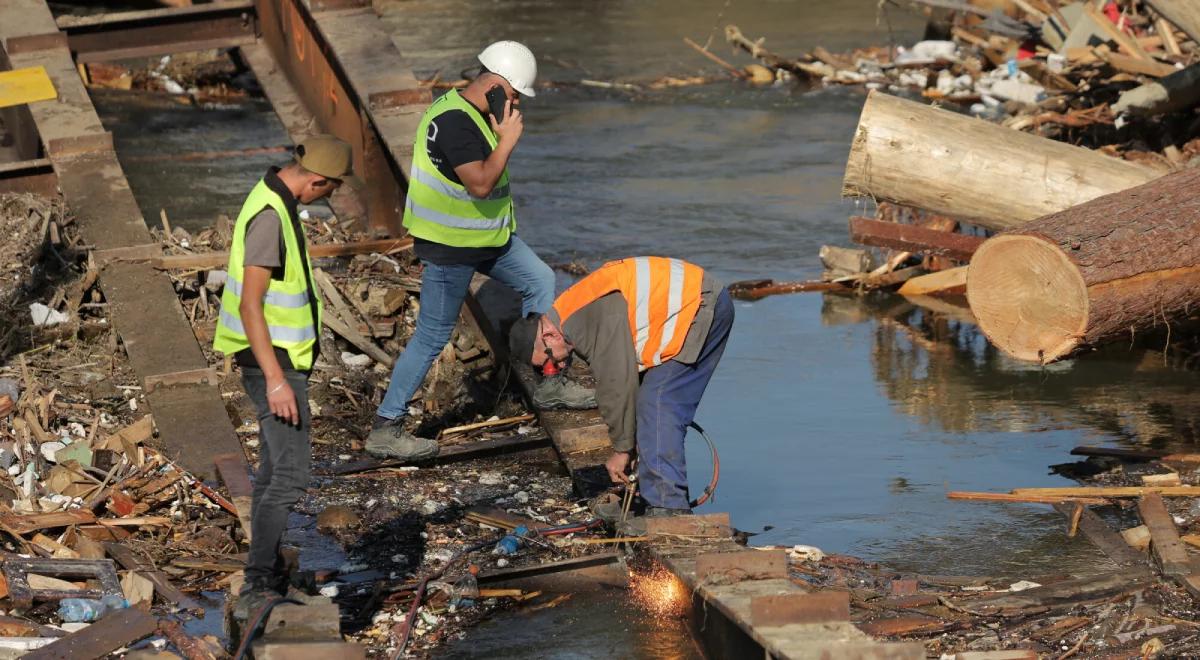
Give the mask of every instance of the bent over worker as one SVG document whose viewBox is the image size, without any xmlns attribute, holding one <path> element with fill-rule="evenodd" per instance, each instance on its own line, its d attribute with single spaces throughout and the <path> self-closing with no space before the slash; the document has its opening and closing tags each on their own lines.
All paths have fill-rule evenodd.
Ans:
<svg viewBox="0 0 1200 660">
<path fill-rule="evenodd" d="M 451 90 L 433 102 L 418 125 L 403 224 L 414 238 L 414 252 L 423 264 L 419 311 L 414 334 L 394 365 L 391 379 L 364 448 L 372 456 L 416 460 L 432 457 L 439 451 L 435 440 L 416 436 L 403 428 L 410 401 L 422 384 L 433 361 L 450 339 L 474 273 L 480 271 L 521 293 L 523 314 L 546 311 L 554 299 L 554 273 L 515 233 L 517 225 L 507 165 L 523 131 L 523 117 L 518 108 L 518 94 L 532 97 L 537 68 L 534 56 L 523 44 L 502 40 L 487 47 L 478 57 L 483 69 L 463 91 Z"/>
<path fill-rule="evenodd" d="M 333 136 L 314 136 L 303 141 L 295 150 L 295 161 L 282 168 L 272 167 L 249 193 L 237 218 L 233 232 L 225 287 L 213 347 L 233 359 L 241 367 L 243 387 L 256 406 L 259 425 L 260 463 L 252 493 L 251 542 L 244 572 L 245 580 L 234 614 L 244 620 L 271 598 L 285 594 L 288 586 L 279 550 L 290 510 L 304 493 L 310 478 L 310 414 L 307 391 L 308 379 L 319 352 L 322 303 L 315 291 L 305 232 L 297 212 L 298 203 L 309 204 L 329 195 L 345 181 L 359 185 L 352 173 L 351 146 Z"/>
<path fill-rule="evenodd" d="M 648 507 L 647 516 L 686 514 L 691 512 L 683 444 L 686 431 L 725 348 L 735 313 L 727 290 L 717 284 L 702 268 L 681 260 L 662 257 L 637 257 L 607 263 L 559 295 L 549 312 L 520 319 L 509 332 L 513 360 L 529 360 L 534 367 L 542 367 L 548 359 L 562 366 L 573 351 L 588 362 L 596 378 L 596 398 L 615 450 L 605 465 L 613 482 L 628 482 L 627 472 L 635 448 L 638 456 L 637 474 L 640 492 Z"/>
</svg>

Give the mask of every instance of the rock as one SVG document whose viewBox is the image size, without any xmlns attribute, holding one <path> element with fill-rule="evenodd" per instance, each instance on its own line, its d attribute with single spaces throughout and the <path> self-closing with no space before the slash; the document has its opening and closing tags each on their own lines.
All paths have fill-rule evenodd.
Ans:
<svg viewBox="0 0 1200 660">
<path fill-rule="evenodd" d="M 343 351 L 341 354 L 341 360 L 347 367 L 351 368 L 360 369 L 369 367 L 373 362 L 372 358 L 363 354 L 359 354 Z"/>
<path fill-rule="evenodd" d="M 503 484 L 505 481 L 504 477 L 498 472 L 492 471 L 488 471 L 480 474 L 478 482 L 482 485 L 494 486 Z"/>
<path fill-rule="evenodd" d="M 331 505 L 320 512 L 317 517 L 317 529 L 323 533 L 330 533 L 358 527 L 361 523 L 358 514 L 348 507 L 340 505 Z"/>
<path fill-rule="evenodd" d="M 443 508 L 440 504 L 432 500 L 426 500 L 422 506 L 422 512 L 426 515 L 433 515 L 440 511 Z"/>
</svg>

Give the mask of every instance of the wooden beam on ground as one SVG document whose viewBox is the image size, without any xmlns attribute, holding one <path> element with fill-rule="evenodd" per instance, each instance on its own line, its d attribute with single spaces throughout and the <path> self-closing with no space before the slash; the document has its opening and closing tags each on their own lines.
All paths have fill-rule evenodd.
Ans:
<svg viewBox="0 0 1200 660">
<path fill-rule="evenodd" d="M 1008 593 L 977 599 L 956 599 L 955 606 L 972 613 L 982 615 L 1018 616 L 1028 613 L 1065 609 L 1081 604 L 1109 598 L 1121 594 L 1131 593 L 1151 586 L 1155 579 L 1148 570 L 1129 569 L 1090 577 L 1073 579 L 1012 593 Z"/>
<path fill-rule="evenodd" d="M 445 464 L 546 447 L 553 445 L 547 435 L 539 434 L 515 435 L 442 447 L 437 457 L 420 463 Z M 316 474 L 334 476 L 353 474 L 387 468 L 403 467 L 417 464 L 416 462 L 400 460 L 366 460 L 334 466 L 324 470 L 319 470 Z"/>
<path fill-rule="evenodd" d="M 155 594 L 164 600 L 186 610 L 197 610 L 204 609 L 198 602 L 175 587 L 165 573 L 155 568 L 150 562 L 139 556 L 130 547 L 114 542 L 103 542 L 103 546 L 107 554 L 127 570 L 134 571 L 154 584 Z"/>
<path fill-rule="evenodd" d="M 1078 521 L 1078 528 L 1111 560 L 1121 566 L 1146 566 L 1147 562 L 1146 556 L 1129 546 L 1119 533 L 1115 531 L 1091 509 L 1080 503 L 1061 503 L 1053 505 L 1056 510 L 1071 520 L 1081 506 L 1082 514 Z"/>
<path fill-rule="evenodd" d="M 411 237 L 371 240 L 365 241 L 311 245 L 307 247 L 310 258 L 318 258 L 348 256 L 367 254 L 392 254 L 410 249 L 414 241 Z M 155 269 L 166 270 L 220 269 L 227 266 L 229 255 L 227 251 L 192 254 L 163 256 L 150 259 L 151 264 Z"/>
<path fill-rule="evenodd" d="M 63 637 L 52 643 L 22 656 L 25 660 L 74 660 L 80 658 L 99 658 L 157 632 L 158 628 L 158 619 L 136 608 L 131 607 L 110 612 L 86 628 Z"/>
<path fill-rule="evenodd" d="M 898 289 L 897 293 L 907 296 L 914 295 L 964 295 L 966 291 L 967 266 L 961 266 L 914 277 L 907 281 Z"/>
<path fill-rule="evenodd" d="M 1177 26 L 1195 42 L 1200 44 L 1200 6 L 1191 0 L 1147 0 L 1147 4 L 1171 23 Z"/>
<path fill-rule="evenodd" d="M 251 540 L 252 529 L 251 522 L 252 488 L 249 477 L 249 467 L 246 462 L 243 454 L 226 454 L 212 457 L 217 473 L 229 492 L 231 502 L 237 511 L 237 515 L 247 542 Z"/>
<path fill-rule="evenodd" d="M 1157 563 L 1164 574 L 1174 578 L 1190 575 L 1195 571 L 1195 566 L 1179 536 L 1175 523 L 1161 496 L 1155 493 L 1150 493 L 1141 497 L 1138 503 L 1138 511 L 1151 536 L 1151 549 Z"/>
<path fill-rule="evenodd" d="M 611 552 L 591 554 L 580 557 L 526 566 L 502 569 L 480 573 L 477 580 L 481 584 L 489 584 L 512 581 L 537 576 L 610 564 L 620 561 L 623 557 L 623 553 L 616 551 Z"/>
<path fill-rule="evenodd" d="M 864 245 L 936 256 L 942 256 L 966 262 L 985 239 L 984 237 L 952 232 L 940 231 L 916 225 L 877 220 L 860 216 L 853 216 L 849 219 L 850 237 L 852 241 Z"/>
</svg>

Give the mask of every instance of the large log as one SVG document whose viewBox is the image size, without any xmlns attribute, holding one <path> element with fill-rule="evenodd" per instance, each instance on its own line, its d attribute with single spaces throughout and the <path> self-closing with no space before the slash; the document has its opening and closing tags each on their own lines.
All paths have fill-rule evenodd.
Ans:
<svg viewBox="0 0 1200 660">
<path fill-rule="evenodd" d="M 991 238 L 977 250 L 970 263 L 967 282 L 967 298 L 983 332 L 993 344 L 1017 359 L 1046 363 L 1069 356 L 1083 348 L 1119 339 L 1128 341 L 1137 334 L 1168 323 L 1195 308 L 1200 289 L 1200 200 L 1194 192 L 1200 184 L 1200 169 L 1187 169 L 1126 191 L 1105 196 Z"/>
<path fill-rule="evenodd" d="M 1006 230 L 1112 192 L 1121 191 L 1154 179 L 1159 173 L 1139 165 L 1100 154 L 1093 151 L 1009 129 L 988 122 L 872 91 L 867 97 L 851 149 L 843 183 L 843 195 L 871 197 L 958 218 L 989 229 Z"/>
</svg>

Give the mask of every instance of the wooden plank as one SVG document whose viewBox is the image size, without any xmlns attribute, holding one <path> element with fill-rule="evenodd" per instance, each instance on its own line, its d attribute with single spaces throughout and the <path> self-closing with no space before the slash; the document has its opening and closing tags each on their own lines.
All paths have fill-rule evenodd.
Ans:
<svg viewBox="0 0 1200 660">
<path fill-rule="evenodd" d="M 552 444 L 548 436 L 540 434 L 516 435 L 442 447 L 436 457 L 430 460 L 420 461 L 422 463 L 445 464 L 503 454 L 547 447 Z M 366 460 L 348 463 L 317 471 L 317 475 L 344 475 L 365 472 L 372 470 L 400 467 L 417 464 L 416 462 L 401 460 Z"/>
<path fill-rule="evenodd" d="M 864 245 L 938 256 L 943 256 L 962 261 L 968 261 L 973 253 L 985 239 L 979 236 L 974 236 L 953 232 L 940 231 L 915 225 L 883 221 L 854 215 L 849 220 L 850 237 L 852 241 Z"/>
<path fill-rule="evenodd" d="M 881 637 L 893 637 L 943 632 L 954 627 L 956 623 L 930 617 L 912 616 L 902 616 L 893 618 L 881 619 L 857 625 L 858 627 L 869 635 Z"/>
<path fill-rule="evenodd" d="M 1105 16 L 1089 4 L 1084 2 L 1083 9 L 1085 14 L 1113 41 L 1117 43 L 1120 48 L 1134 58 L 1145 61 L 1150 61 L 1150 57 L 1131 36 L 1119 29 Z"/>
<path fill-rule="evenodd" d="M 1054 505 L 1054 509 L 1071 519 L 1077 506 L 1083 506 L 1082 514 L 1079 520 L 1079 528 L 1109 559 L 1122 566 L 1146 566 L 1146 557 L 1142 554 L 1128 545 L 1119 533 L 1114 530 L 1092 510 L 1081 504 L 1069 503 L 1059 503 Z"/>
<path fill-rule="evenodd" d="M 391 254 L 411 249 L 413 242 L 412 237 L 404 237 L 353 242 L 309 245 L 308 252 L 311 259 L 369 254 Z M 227 266 L 229 253 L 224 251 L 193 254 L 162 256 L 148 259 L 155 269 L 167 270 L 218 269 Z"/>
<path fill-rule="evenodd" d="M 373 342 L 361 334 L 354 326 L 358 324 L 350 310 L 350 306 L 324 271 L 318 268 L 313 270 L 313 276 L 325 300 L 325 309 L 322 319 L 324 324 L 376 361 L 389 367 L 393 366 L 394 359 Z"/>
<path fill-rule="evenodd" d="M 1144 449 L 1115 448 L 1091 446 L 1077 446 L 1071 450 L 1070 455 L 1104 457 L 1114 457 L 1129 460 L 1145 461 L 1158 459 L 1166 456 L 1168 452 Z"/>
<path fill-rule="evenodd" d="M 252 534 L 251 519 L 252 493 L 253 489 L 249 477 L 249 468 L 242 454 L 225 454 L 212 457 L 217 472 L 230 494 L 230 499 L 237 510 L 239 519 L 247 542 L 251 540 Z"/>
<path fill-rule="evenodd" d="M 896 291 L 902 295 L 962 295 L 966 293 L 967 278 L 967 265 L 914 277 L 905 283 Z"/>
<path fill-rule="evenodd" d="M 99 620 L 86 628 L 68 635 L 46 646 L 21 656 L 28 660 L 72 660 L 82 658 L 99 658 L 141 639 L 155 633 L 158 628 L 158 619 L 136 608 L 125 608 L 108 613 Z"/>
<path fill-rule="evenodd" d="M 0 516 L 0 523 L 18 534 L 25 534 L 40 530 L 79 524 L 93 523 L 96 519 L 95 514 L 89 510 L 72 510 L 38 514 L 23 514 L 7 513 Z"/>
<path fill-rule="evenodd" d="M 652 536 L 674 536 L 694 538 L 710 538 L 715 539 L 731 537 L 733 530 L 728 513 L 713 513 L 707 514 L 657 517 L 646 517 L 647 535 Z"/>
<path fill-rule="evenodd" d="M 1102 58 L 1111 66 L 1119 71 L 1139 75 L 1143 75 L 1155 78 L 1167 76 L 1179 70 L 1173 66 L 1153 60 L 1144 60 L 1118 53 L 1107 52 L 1100 54 Z"/>
<path fill-rule="evenodd" d="M 1149 571 L 1137 569 L 1128 569 L 1121 571 L 1083 578 L 1078 578 L 1013 593 L 1006 593 L 980 599 L 957 599 L 953 604 L 971 613 L 982 615 L 1019 616 L 1024 613 L 1067 608 L 1083 603 L 1109 598 L 1119 594 L 1131 593 L 1145 588 L 1154 584 L 1154 578 Z"/>
<path fill-rule="evenodd" d="M 607 424 L 601 423 L 562 429 L 557 435 L 557 444 L 560 450 L 566 453 L 578 453 L 607 448 L 611 448 L 611 442 L 609 437 Z"/>
<path fill-rule="evenodd" d="M 1164 574 L 1173 577 L 1189 575 L 1194 572 L 1194 566 L 1179 536 L 1174 520 L 1166 508 L 1162 497 L 1155 493 L 1149 493 L 1140 498 L 1138 505 L 1139 513 L 1151 536 L 1151 549 L 1157 563 Z"/>
<path fill-rule="evenodd" d="M 1136 486 L 1132 487 L 1069 487 L 1047 488 L 1025 488 L 1013 489 L 1012 494 L 1044 497 L 1085 498 L 1134 498 L 1153 493 L 1166 497 L 1200 497 L 1200 487 L 1186 486 L 1171 487 L 1163 486 L 1159 487 Z"/>
<path fill-rule="evenodd" d="M 975 492 L 967 491 L 951 491 L 946 494 L 947 499 L 969 501 L 1052 504 L 1056 504 L 1067 501 L 1098 505 L 1105 504 L 1106 500 L 1099 498 L 1085 498 L 1066 496 L 1049 495 L 1045 496 L 1039 495 L 1020 495 L 1008 493 Z"/>
</svg>

